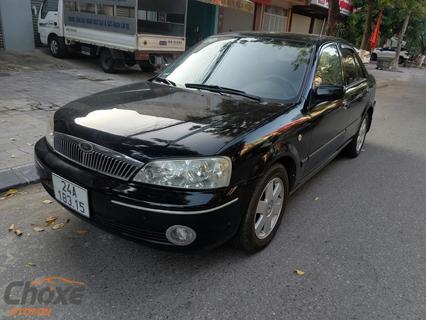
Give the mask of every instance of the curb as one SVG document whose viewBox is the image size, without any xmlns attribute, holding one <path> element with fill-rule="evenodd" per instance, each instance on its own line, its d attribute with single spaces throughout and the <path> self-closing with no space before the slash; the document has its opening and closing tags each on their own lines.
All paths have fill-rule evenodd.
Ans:
<svg viewBox="0 0 426 320">
<path fill-rule="evenodd" d="M 27 164 L 22 166 L 0 170 L 0 192 L 5 191 L 9 189 L 24 185 L 27 185 L 39 182 L 39 177 L 36 171 L 35 164 Z"/>
</svg>

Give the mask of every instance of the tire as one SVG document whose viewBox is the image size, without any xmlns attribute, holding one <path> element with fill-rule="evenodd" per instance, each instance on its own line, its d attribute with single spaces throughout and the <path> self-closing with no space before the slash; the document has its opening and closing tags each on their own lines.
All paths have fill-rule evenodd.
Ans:
<svg viewBox="0 0 426 320">
<path fill-rule="evenodd" d="M 346 147 L 344 151 L 347 156 L 351 158 L 355 158 L 358 157 L 362 150 L 365 140 L 368 129 L 369 116 L 367 114 L 363 116 L 361 123 L 356 135 L 353 137 L 351 142 Z"/>
<path fill-rule="evenodd" d="M 115 61 L 111 52 L 109 49 L 103 49 L 100 53 L 100 57 L 99 57 L 102 70 L 106 73 L 115 73 L 117 70 Z"/>
<path fill-rule="evenodd" d="M 376 61 L 377 59 L 377 54 L 376 53 L 372 53 L 371 56 L 371 61 Z"/>
<path fill-rule="evenodd" d="M 56 58 L 62 58 L 66 56 L 67 52 L 67 47 L 63 38 L 59 37 L 55 35 L 51 35 L 48 40 L 48 44 L 49 50 L 52 56 Z"/>
<path fill-rule="evenodd" d="M 155 67 L 153 66 L 149 60 L 145 60 L 147 61 L 140 61 L 139 63 L 140 69 L 144 72 L 149 72 L 151 73 L 155 71 Z"/>
<path fill-rule="evenodd" d="M 398 62 L 400 65 L 404 63 L 405 62 L 405 58 L 404 58 L 400 56 L 398 60 Z"/>
<path fill-rule="evenodd" d="M 242 220 L 240 228 L 236 236 L 235 241 L 238 247 L 249 253 L 254 253 L 259 251 L 266 247 L 272 240 L 276 233 L 282 220 L 288 199 L 289 193 L 289 188 L 288 175 L 285 167 L 279 164 L 275 164 L 261 177 L 256 186 L 251 200 L 249 204 L 248 210 Z M 277 197 L 267 197 L 268 194 L 272 195 L 277 191 Z M 276 189 L 279 183 L 282 189 Z M 272 185 L 272 189 L 268 189 Z"/>
</svg>

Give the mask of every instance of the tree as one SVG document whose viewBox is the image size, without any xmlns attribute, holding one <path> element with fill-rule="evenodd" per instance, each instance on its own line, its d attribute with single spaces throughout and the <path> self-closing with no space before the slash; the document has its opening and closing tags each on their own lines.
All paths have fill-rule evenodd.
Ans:
<svg viewBox="0 0 426 320">
<path fill-rule="evenodd" d="M 327 35 L 336 35 L 337 29 L 337 22 L 339 18 L 340 12 L 339 0 L 329 0 L 328 19 L 327 21 L 326 32 Z"/>
<path fill-rule="evenodd" d="M 395 8 L 405 16 L 403 24 L 398 37 L 398 43 L 394 60 L 392 64 L 391 70 L 396 71 L 398 70 L 399 61 L 399 57 L 402 46 L 403 41 L 407 31 L 408 26 L 411 16 L 424 18 L 426 15 L 426 0 L 412 0 L 398 1 L 394 0 L 395 2 Z"/>
<path fill-rule="evenodd" d="M 360 49 L 364 50 L 368 50 L 369 48 L 369 40 L 371 36 L 372 32 L 372 25 L 371 27 L 372 21 L 372 16 L 374 4 L 375 0 L 371 1 L 368 1 L 367 12 L 364 29 L 363 36 L 361 44 Z"/>
<path fill-rule="evenodd" d="M 392 64 L 391 70 L 396 71 L 398 70 L 399 62 L 399 58 L 402 46 L 403 38 L 404 40 L 405 34 L 407 29 L 411 14 L 411 10 L 409 10 L 404 20 L 403 26 L 399 35 L 398 39 L 398 43 L 394 60 Z"/>
</svg>

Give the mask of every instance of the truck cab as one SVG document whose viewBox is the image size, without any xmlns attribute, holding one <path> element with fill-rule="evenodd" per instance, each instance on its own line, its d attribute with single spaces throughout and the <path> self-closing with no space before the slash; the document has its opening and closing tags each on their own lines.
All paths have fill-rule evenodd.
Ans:
<svg viewBox="0 0 426 320">
<path fill-rule="evenodd" d="M 62 57 L 65 46 L 63 36 L 62 1 L 56 0 L 44 0 L 38 14 L 38 29 L 41 43 L 48 46 L 50 52 L 53 56 L 58 57 Z"/>
</svg>

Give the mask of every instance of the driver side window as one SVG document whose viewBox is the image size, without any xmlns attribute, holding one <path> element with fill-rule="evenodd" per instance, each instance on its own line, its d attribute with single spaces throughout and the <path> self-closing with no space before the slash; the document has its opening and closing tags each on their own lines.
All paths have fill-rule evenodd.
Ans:
<svg viewBox="0 0 426 320">
<path fill-rule="evenodd" d="M 321 85 L 343 85 L 342 72 L 340 57 L 336 45 L 330 45 L 323 49 L 320 56 L 314 81 L 314 86 L 315 88 Z"/>
</svg>

